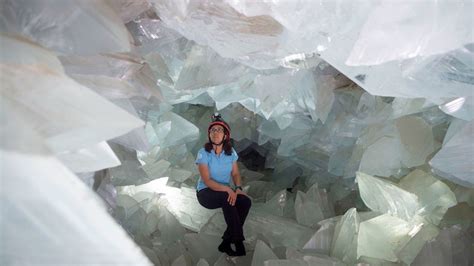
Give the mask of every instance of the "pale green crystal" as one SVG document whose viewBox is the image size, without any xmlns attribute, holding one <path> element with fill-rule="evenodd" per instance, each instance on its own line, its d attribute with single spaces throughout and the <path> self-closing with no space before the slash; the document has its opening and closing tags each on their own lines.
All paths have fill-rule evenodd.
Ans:
<svg viewBox="0 0 474 266">
<path fill-rule="evenodd" d="M 358 238 L 357 253 L 357 258 L 364 256 L 396 262 L 398 258 L 395 250 L 400 242 L 408 237 L 408 235 L 412 228 L 410 227 L 409 223 L 401 219 L 387 214 L 385 214 L 360 223 Z"/>
<path fill-rule="evenodd" d="M 457 203 L 455 195 L 449 188 L 449 187 L 442 182 L 426 172 L 417 169 L 413 171 L 399 182 L 399 187 L 418 196 L 419 204 L 420 202 L 421 211 L 419 215 L 423 216 L 426 220 L 436 225 L 438 224 L 448 209 Z"/>
<path fill-rule="evenodd" d="M 347 263 L 354 263 L 357 258 L 357 235 L 358 235 L 360 219 L 355 208 L 350 208 L 344 215 L 341 219 L 336 225 L 334 231 L 334 236 L 332 242 L 331 251 L 330 253 L 332 257 L 336 257 Z"/>
<path fill-rule="evenodd" d="M 251 266 L 262 266 L 266 260 L 271 260 L 278 259 L 278 258 L 274 253 L 263 241 L 259 240 L 257 240 L 253 257 L 252 261 Z"/>
<path fill-rule="evenodd" d="M 418 198 L 416 195 L 402 189 L 396 185 L 387 181 L 359 172 L 357 174 L 357 181 L 361 197 L 365 203 L 371 210 L 382 213 L 387 213 L 391 215 L 396 216 L 407 221 L 411 220 L 421 207 L 419 203 Z"/>
</svg>

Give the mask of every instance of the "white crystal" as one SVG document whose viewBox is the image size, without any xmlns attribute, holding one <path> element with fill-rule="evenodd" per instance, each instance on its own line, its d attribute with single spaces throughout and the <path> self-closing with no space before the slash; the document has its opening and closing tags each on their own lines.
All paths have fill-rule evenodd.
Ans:
<svg viewBox="0 0 474 266">
<path fill-rule="evenodd" d="M 423 216 L 430 222 L 436 225 L 440 222 L 446 211 L 451 207 L 455 206 L 457 203 L 455 195 L 448 186 L 431 175 L 418 169 L 413 171 L 399 182 L 398 186 L 403 189 L 416 195 L 420 204 L 421 212 L 419 215 Z"/>
<path fill-rule="evenodd" d="M 259 240 L 257 240 L 253 257 L 252 261 L 251 266 L 259 266 L 264 265 L 265 260 L 271 260 L 278 259 L 278 258 L 274 253 L 263 241 Z"/>
<path fill-rule="evenodd" d="M 420 208 L 417 196 L 398 187 L 398 186 L 387 181 L 382 180 L 360 172 L 357 172 L 357 180 L 361 197 L 366 205 L 372 210 L 382 213 L 386 213 L 408 221 L 412 219 Z"/>
<path fill-rule="evenodd" d="M 435 3 L 423 1 L 412 3 L 398 3 L 382 2 L 372 10 L 360 33 L 348 58 L 346 64 L 351 66 L 360 65 L 375 65 L 394 60 L 402 60 L 419 56 L 426 56 L 443 53 L 459 48 L 473 41 L 471 32 L 468 27 L 460 27 L 460 25 L 470 25 L 473 21 L 469 13 L 469 4 L 460 2 L 459 3 L 441 2 Z"/>
<path fill-rule="evenodd" d="M 336 225 L 334 231 L 334 235 L 332 243 L 331 252 L 331 256 L 336 257 L 347 263 L 354 263 L 357 258 L 357 235 L 358 235 L 360 219 L 355 208 L 351 208 L 351 209 L 347 211 L 341 219 Z"/>
<path fill-rule="evenodd" d="M 111 218 L 96 195 L 54 157 L 34 154 L 22 154 L 2 150 L 2 181 L 5 191 L 1 193 L 1 199 L 5 207 L 3 215 L 8 219 L 2 219 L 0 223 L 5 232 L 2 236 L 4 243 L 9 243 L 2 248 L 2 261 L 8 264 L 14 263 L 31 264 L 40 262 L 47 264 L 72 264 L 76 263 L 87 264 L 97 263 L 102 264 L 117 264 L 124 263 L 138 265 L 152 265 L 134 243 L 130 239 L 123 229 Z M 60 201 L 50 195 L 60 195 Z M 29 167 L 17 167 L 26 163 Z M 29 250 L 28 254 L 23 253 L 25 249 Z M 30 150 L 35 150 L 31 145 Z"/>
<path fill-rule="evenodd" d="M 91 54 L 117 52 L 129 51 L 131 47 L 129 35 L 123 23 L 116 13 L 104 1 L 82 2 L 78 2 L 71 0 L 56 2 L 53 4 L 46 0 L 40 0 L 36 1 L 7 1 L 3 4 L 5 8 L 1 10 L 2 17 L 1 30 L 4 32 L 16 32 L 30 37 L 34 40 L 46 47 L 61 53 L 70 54 Z"/>
<path fill-rule="evenodd" d="M 470 121 L 444 145 L 442 149 L 431 159 L 430 164 L 436 171 L 438 175 L 451 181 L 468 187 L 474 187 L 474 165 L 469 158 L 474 158 L 474 142 L 472 141 L 474 134 L 474 121 Z"/>
<path fill-rule="evenodd" d="M 412 229 L 409 224 L 405 221 L 396 217 L 386 214 L 379 216 L 374 218 L 360 223 L 358 238 L 357 257 L 366 256 L 391 261 L 396 261 L 399 259 L 396 255 L 395 250 L 402 241 L 403 239 L 407 238 L 409 233 Z"/>
<path fill-rule="evenodd" d="M 259 235 L 263 235 L 268 241 L 268 243 L 271 247 L 284 246 L 303 247 L 308 241 L 314 231 L 307 227 L 300 225 L 293 220 L 287 219 L 277 216 L 256 212 L 251 209 L 244 226 L 244 234 L 248 242 L 255 241 Z M 226 227 L 223 215 L 217 212 L 201 230 L 200 232 L 203 233 L 221 236 Z"/>
<path fill-rule="evenodd" d="M 87 147 L 74 151 L 70 151 L 62 152 L 57 154 L 58 159 L 71 170 L 76 173 L 85 172 L 91 172 L 98 171 L 103 169 L 110 168 L 117 166 L 121 164 L 119 160 L 110 147 L 106 142 L 102 142 L 98 144 L 91 147 Z"/>
</svg>

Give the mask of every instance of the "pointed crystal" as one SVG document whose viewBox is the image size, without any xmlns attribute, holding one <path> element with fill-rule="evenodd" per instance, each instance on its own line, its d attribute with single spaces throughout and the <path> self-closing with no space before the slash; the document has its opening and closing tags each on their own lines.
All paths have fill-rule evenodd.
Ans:
<svg viewBox="0 0 474 266">
<path fill-rule="evenodd" d="M 253 257 L 251 265 L 254 266 L 259 266 L 264 265 L 264 262 L 268 260 L 274 260 L 279 258 L 274 254 L 274 253 L 263 241 L 259 240 L 257 240 Z"/>
<path fill-rule="evenodd" d="M 474 166 L 471 160 L 465 158 L 474 158 L 474 142 L 472 141 L 474 134 L 474 120 L 469 122 L 445 144 L 441 150 L 436 153 L 429 163 L 435 169 L 435 173 L 440 176 L 451 181 L 461 185 L 473 188 L 474 186 Z"/>
<path fill-rule="evenodd" d="M 360 195 L 364 202 L 371 210 L 382 213 L 387 213 L 391 215 L 396 216 L 407 221 L 411 220 L 420 208 L 417 196 L 400 188 L 396 185 L 384 180 L 370 176 L 361 172 L 357 172 L 357 182 L 359 186 Z"/>
<path fill-rule="evenodd" d="M 330 253 L 332 257 L 336 257 L 340 259 L 346 263 L 354 263 L 357 258 L 357 235 L 358 235 L 360 219 L 355 208 L 351 208 L 351 209 L 347 211 L 341 219 L 336 225 L 334 231 L 334 237 L 332 242 L 331 251 Z"/>
</svg>

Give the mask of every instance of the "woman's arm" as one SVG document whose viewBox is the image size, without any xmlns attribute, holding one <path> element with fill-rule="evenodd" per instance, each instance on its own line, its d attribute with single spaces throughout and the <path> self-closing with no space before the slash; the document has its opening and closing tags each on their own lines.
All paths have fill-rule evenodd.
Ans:
<svg viewBox="0 0 474 266">
<path fill-rule="evenodd" d="M 248 196 L 247 195 L 241 188 L 242 183 L 240 173 L 238 167 L 237 162 L 234 162 L 232 167 L 232 171 L 231 173 L 235 186 L 240 188 L 241 189 L 237 188 L 235 191 L 235 193 L 244 195 Z"/>
<path fill-rule="evenodd" d="M 235 185 L 236 186 L 240 186 L 242 185 L 240 173 L 239 171 L 237 162 L 234 162 L 232 166 L 232 170 L 231 174 L 233 181 Z"/>
</svg>

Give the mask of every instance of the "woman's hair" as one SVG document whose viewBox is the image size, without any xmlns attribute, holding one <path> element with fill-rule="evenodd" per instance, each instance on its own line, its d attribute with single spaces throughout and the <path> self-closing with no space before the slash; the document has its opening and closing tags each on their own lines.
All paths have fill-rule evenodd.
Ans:
<svg viewBox="0 0 474 266">
<path fill-rule="evenodd" d="M 225 155 L 229 156 L 232 155 L 232 146 L 231 142 L 229 138 L 226 138 L 223 143 L 223 148 Z M 210 153 L 213 148 L 213 144 L 209 141 L 204 145 L 204 150 L 205 148 L 206 152 Z M 228 136 L 227 131 L 227 129 L 224 129 L 224 136 Z"/>
</svg>

